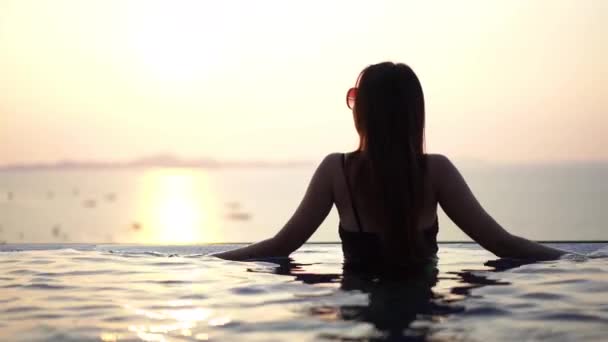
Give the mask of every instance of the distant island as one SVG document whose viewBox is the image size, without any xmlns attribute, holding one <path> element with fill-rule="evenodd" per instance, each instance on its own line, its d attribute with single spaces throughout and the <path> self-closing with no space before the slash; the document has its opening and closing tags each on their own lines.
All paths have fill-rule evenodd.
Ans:
<svg viewBox="0 0 608 342">
<path fill-rule="evenodd" d="M 55 162 L 45 163 L 27 163 L 0 165 L 0 171 L 53 170 L 86 169 L 106 169 L 129 168 L 156 168 L 160 167 L 171 168 L 284 168 L 289 168 L 307 166 L 313 165 L 311 161 L 275 161 L 253 160 L 240 160 L 236 161 L 224 160 L 219 160 L 210 158 L 188 159 L 183 159 L 170 154 L 160 154 L 122 162 L 112 161 L 93 161 L 63 160 Z"/>
</svg>

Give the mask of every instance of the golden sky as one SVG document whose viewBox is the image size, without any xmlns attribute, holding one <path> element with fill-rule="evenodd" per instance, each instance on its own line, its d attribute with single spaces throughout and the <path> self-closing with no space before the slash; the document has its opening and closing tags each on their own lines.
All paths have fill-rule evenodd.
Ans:
<svg viewBox="0 0 608 342">
<path fill-rule="evenodd" d="M 330 152 L 354 149 L 356 139 L 351 115 L 344 102 L 345 90 L 353 85 L 359 71 L 368 64 L 389 60 L 409 63 L 419 75 L 427 98 L 427 150 L 459 158 L 506 161 L 608 160 L 608 0 L 493 1 L 203 1 L 55 0 L 51 1 L 0 0 L 0 164 L 65 159 L 123 160 L 164 151 L 188 158 L 204 156 L 229 159 L 318 159 Z"/>
</svg>

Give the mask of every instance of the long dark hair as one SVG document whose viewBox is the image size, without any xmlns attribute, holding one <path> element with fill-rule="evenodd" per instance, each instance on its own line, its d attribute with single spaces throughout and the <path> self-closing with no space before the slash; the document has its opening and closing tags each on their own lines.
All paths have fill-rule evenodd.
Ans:
<svg viewBox="0 0 608 342">
<path fill-rule="evenodd" d="M 372 194 L 379 209 L 377 213 L 382 218 L 384 228 L 381 234 L 385 247 L 386 256 L 392 260 L 399 260 L 406 256 L 409 261 L 423 258 L 426 253 L 417 228 L 423 205 L 425 172 L 424 143 L 425 109 L 423 92 L 418 77 L 408 65 L 385 62 L 366 67 L 360 75 L 354 108 L 355 123 L 360 136 L 359 150 L 366 162 L 368 172 L 359 172 L 367 175 L 369 188 L 368 194 Z"/>
</svg>

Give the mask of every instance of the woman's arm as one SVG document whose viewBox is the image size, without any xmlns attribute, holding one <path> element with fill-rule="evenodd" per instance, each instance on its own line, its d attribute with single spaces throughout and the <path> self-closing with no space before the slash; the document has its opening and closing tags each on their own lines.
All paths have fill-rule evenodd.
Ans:
<svg viewBox="0 0 608 342">
<path fill-rule="evenodd" d="M 287 256 L 306 242 L 324 220 L 333 206 L 333 193 L 332 166 L 338 165 L 340 154 L 329 154 L 320 164 L 312 177 L 302 201 L 293 215 L 279 232 L 273 237 L 250 245 L 245 247 L 212 255 L 218 257 L 231 260 L 242 260 L 258 258 Z"/>
<path fill-rule="evenodd" d="M 452 221 L 470 237 L 486 249 L 500 257 L 508 257 L 526 259 L 547 260 L 556 259 L 567 252 L 549 247 L 511 234 L 501 227 L 482 207 L 473 194 L 458 170 L 449 159 L 441 155 L 433 155 L 432 159 L 434 164 L 433 168 L 436 173 L 433 178 L 439 204 Z"/>
</svg>

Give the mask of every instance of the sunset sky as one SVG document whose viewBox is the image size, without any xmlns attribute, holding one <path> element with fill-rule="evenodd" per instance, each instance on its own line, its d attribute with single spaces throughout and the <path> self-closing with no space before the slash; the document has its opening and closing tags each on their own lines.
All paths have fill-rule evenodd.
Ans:
<svg viewBox="0 0 608 342">
<path fill-rule="evenodd" d="M 62 159 L 123 160 L 166 152 L 186 158 L 211 157 L 220 159 L 317 160 L 329 152 L 352 150 L 357 145 L 351 114 L 344 104 L 345 91 L 354 83 L 359 71 L 368 64 L 389 60 L 408 63 L 420 76 L 427 102 L 427 149 L 457 158 L 504 162 L 608 160 L 608 1 L 395 1 L 132 1 L 120 0 L 60 1 L 0 0 L 0 164 L 27 162 L 50 162 Z"/>
</svg>

